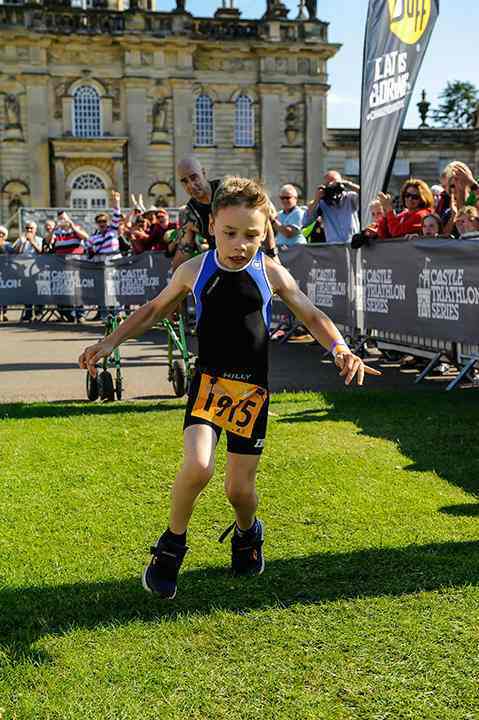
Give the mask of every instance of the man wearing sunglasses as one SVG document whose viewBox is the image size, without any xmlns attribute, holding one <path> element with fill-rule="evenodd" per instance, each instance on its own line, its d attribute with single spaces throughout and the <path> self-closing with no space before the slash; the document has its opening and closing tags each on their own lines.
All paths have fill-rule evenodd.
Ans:
<svg viewBox="0 0 479 720">
<path fill-rule="evenodd" d="M 277 232 L 277 245 L 281 247 L 288 247 L 300 244 L 306 244 L 306 239 L 302 232 L 303 219 L 305 210 L 298 206 L 298 196 L 296 188 L 290 184 L 286 184 L 281 188 L 279 196 L 282 209 L 273 221 L 273 226 Z"/>
<path fill-rule="evenodd" d="M 120 198 L 120 193 L 112 191 L 112 199 L 113 215 L 111 221 L 109 215 L 103 212 L 96 215 L 95 220 L 97 227 L 94 233 L 90 236 L 86 242 L 88 256 L 92 259 L 100 261 L 107 256 L 111 256 L 119 254 L 119 248 L 118 227 L 121 219 Z"/>
<path fill-rule="evenodd" d="M 87 253 L 90 260 L 94 262 L 104 262 L 105 258 L 110 257 L 120 256 L 120 244 L 118 230 L 121 219 L 120 196 L 120 192 L 112 191 L 112 200 L 113 214 L 111 220 L 108 214 L 103 212 L 96 215 L 95 220 L 97 227 L 94 233 L 90 236 L 86 242 Z M 107 317 L 107 310 L 106 306 L 99 306 L 96 315 L 90 320 L 94 321 L 103 320 Z"/>
</svg>

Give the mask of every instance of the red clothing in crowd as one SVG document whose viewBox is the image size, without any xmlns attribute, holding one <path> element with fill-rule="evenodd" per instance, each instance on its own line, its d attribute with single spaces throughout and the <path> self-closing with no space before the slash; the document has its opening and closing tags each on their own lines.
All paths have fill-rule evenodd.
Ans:
<svg viewBox="0 0 479 720">
<path fill-rule="evenodd" d="M 84 254 L 84 249 L 81 236 L 71 227 L 58 227 L 53 231 L 52 238 L 53 252 L 58 255 L 75 254 Z"/>
<path fill-rule="evenodd" d="M 420 234 L 422 227 L 422 221 L 425 216 L 431 214 L 432 210 L 429 208 L 423 208 L 416 211 L 404 210 L 400 213 L 396 215 L 392 210 L 388 211 L 385 217 L 381 219 L 378 229 L 378 237 L 382 239 L 394 237 L 402 237 L 409 234 Z"/>
<path fill-rule="evenodd" d="M 173 229 L 178 228 L 176 223 L 169 222 L 166 227 L 162 226 L 157 223 L 153 223 L 150 227 L 150 241 L 151 245 L 148 249 L 152 251 L 162 252 L 166 252 L 168 248 L 168 242 L 164 240 L 165 233 Z"/>
<path fill-rule="evenodd" d="M 149 232 L 139 228 L 137 228 L 130 233 L 130 238 L 132 249 L 134 254 L 140 254 L 150 249 L 150 237 Z"/>
</svg>

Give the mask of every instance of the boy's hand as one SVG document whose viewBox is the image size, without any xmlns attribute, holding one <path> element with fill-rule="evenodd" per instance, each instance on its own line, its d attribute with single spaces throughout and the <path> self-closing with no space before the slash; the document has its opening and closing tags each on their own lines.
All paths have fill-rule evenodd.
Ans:
<svg viewBox="0 0 479 720">
<path fill-rule="evenodd" d="M 357 385 L 363 385 L 364 377 L 365 374 L 377 376 L 382 376 L 381 372 L 364 364 L 361 358 L 350 352 L 343 352 L 335 354 L 335 365 L 341 370 L 340 375 L 341 377 L 345 377 L 345 384 L 348 386 L 356 375 Z"/>
<path fill-rule="evenodd" d="M 96 377 L 97 371 L 96 364 L 102 359 L 111 355 L 114 349 L 114 345 L 108 341 L 108 338 L 104 338 L 103 340 L 93 345 L 86 348 L 79 357 L 78 361 L 81 369 L 86 369 L 92 377 Z"/>
</svg>

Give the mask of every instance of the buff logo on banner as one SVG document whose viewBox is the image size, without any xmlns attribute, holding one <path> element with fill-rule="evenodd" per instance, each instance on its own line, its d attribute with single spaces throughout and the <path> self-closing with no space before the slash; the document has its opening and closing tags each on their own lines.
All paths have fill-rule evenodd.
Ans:
<svg viewBox="0 0 479 720">
<path fill-rule="evenodd" d="M 367 19 L 364 50 L 361 113 L 360 183 L 361 187 L 361 227 L 369 225 L 369 205 L 379 192 L 387 190 L 396 152 L 399 137 L 422 62 L 439 13 L 439 0 L 370 0 Z"/>
<path fill-rule="evenodd" d="M 415 44 L 420 40 L 427 28 L 431 13 L 431 0 L 388 0 L 391 19 L 390 30 L 403 42 L 409 44 Z"/>
</svg>

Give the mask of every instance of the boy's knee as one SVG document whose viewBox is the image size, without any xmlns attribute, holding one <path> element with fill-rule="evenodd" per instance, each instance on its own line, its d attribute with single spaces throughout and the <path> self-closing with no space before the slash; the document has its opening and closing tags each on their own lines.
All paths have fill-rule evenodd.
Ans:
<svg viewBox="0 0 479 720">
<path fill-rule="evenodd" d="M 202 489 L 209 482 L 213 475 L 214 467 L 212 464 L 205 464 L 198 462 L 184 464 L 184 473 L 188 482 L 192 486 L 196 486 Z"/>
<path fill-rule="evenodd" d="M 240 507 L 250 501 L 256 494 L 254 487 L 250 485 L 244 485 L 226 484 L 225 490 L 229 501 L 234 507 Z"/>
</svg>

